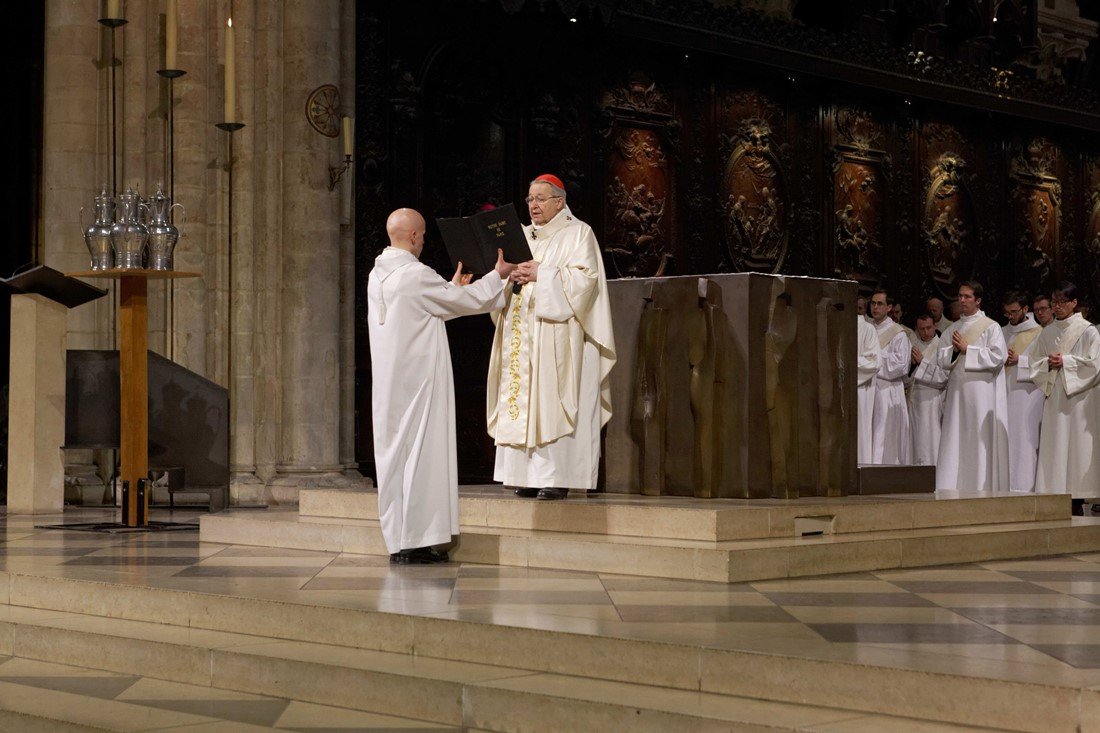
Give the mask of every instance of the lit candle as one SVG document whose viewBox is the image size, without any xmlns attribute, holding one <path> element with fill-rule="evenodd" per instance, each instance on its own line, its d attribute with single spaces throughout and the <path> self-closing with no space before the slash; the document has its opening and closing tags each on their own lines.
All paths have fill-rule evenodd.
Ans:
<svg viewBox="0 0 1100 733">
<path fill-rule="evenodd" d="M 177 0 L 166 0 L 165 52 L 165 69 L 177 69 Z"/>
<path fill-rule="evenodd" d="M 349 158 L 353 152 L 352 125 L 352 121 L 349 116 L 345 116 L 342 118 L 343 128 L 343 135 L 344 155 Z"/>
<path fill-rule="evenodd" d="M 225 39 L 225 58 L 224 62 L 225 70 L 224 122 L 235 122 L 235 92 L 234 33 L 231 18 L 228 18 Z"/>
<path fill-rule="evenodd" d="M 122 17 L 120 10 L 121 0 L 107 0 L 107 4 L 106 17 L 110 19 L 117 19 Z"/>
</svg>

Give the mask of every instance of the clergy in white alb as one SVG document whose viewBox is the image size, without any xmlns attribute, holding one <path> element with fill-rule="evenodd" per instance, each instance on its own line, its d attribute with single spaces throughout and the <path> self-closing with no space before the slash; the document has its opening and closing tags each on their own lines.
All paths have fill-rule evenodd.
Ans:
<svg viewBox="0 0 1100 733">
<path fill-rule="evenodd" d="M 941 344 L 940 338 L 936 334 L 935 323 L 929 314 L 918 317 L 916 331 L 921 345 L 912 348 L 913 371 L 910 378 L 909 407 L 912 447 L 911 463 L 915 465 L 935 465 L 937 461 L 943 410 L 944 393 L 949 376 L 936 362 L 936 354 Z"/>
<path fill-rule="evenodd" d="M 875 393 L 874 379 L 879 367 L 879 355 L 880 351 L 877 334 L 874 327 L 861 314 L 857 314 L 857 423 L 858 427 L 857 464 L 867 464 L 871 462 L 873 440 L 872 421 Z"/>
<path fill-rule="evenodd" d="M 591 227 L 574 216 L 566 204 L 564 185 L 556 176 L 546 174 L 531 182 L 527 202 L 532 224 L 523 228 L 534 259 L 517 267 L 512 279 L 522 286 L 518 294 L 507 288 L 504 308 L 495 315 L 496 329 L 490 360 L 487 389 L 487 426 L 497 446 L 494 479 L 516 489 L 517 495 L 547 499 L 565 498 L 569 489 L 590 490 L 596 488 L 600 451 L 600 429 L 611 417 L 609 374 L 616 358 L 608 292 L 601 251 Z"/>
<path fill-rule="evenodd" d="M 1100 391 L 1096 388 L 1100 377 L 1100 334 L 1081 314 L 1073 312 L 1077 305 L 1076 289 L 1071 283 L 1062 283 L 1054 293 L 1052 304 L 1056 320 L 1042 331 L 1027 361 L 1032 380 L 1047 396 L 1043 414 L 1035 489 L 1039 493 L 1070 493 L 1076 498 L 1094 498 L 1100 496 L 1100 457 L 1097 450 L 1097 438 L 1100 434 Z"/>
<path fill-rule="evenodd" d="M 871 463 L 902 465 L 909 463 L 910 443 L 910 423 L 905 392 L 905 380 L 908 374 L 912 346 L 904 329 L 887 315 L 889 307 L 886 292 L 879 290 L 873 294 L 870 303 L 872 316 L 880 348 L 879 368 L 875 378 L 875 393 L 872 422 L 872 454 Z"/>
<path fill-rule="evenodd" d="M 1031 354 L 1030 350 L 1042 329 L 1028 311 L 1029 299 L 1017 290 L 1006 294 L 1002 301 L 1007 324 L 1001 328 L 1008 350 L 1005 370 L 1007 394 L 1009 490 L 1017 492 L 1031 492 L 1034 487 L 1041 424 L 1045 395 L 1031 380 L 1029 370 L 1020 363 L 1027 364 L 1026 356 Z"/>
<path fill-rule="evenodd" d="M 372 378 L 372 413 L 380 524 L 392 562 L 433 562 L 447 559 L 432 550 L 432 546 L 449 543 L 459 532 L 454 391 L 451 361 L 444 321 L 459 316 L 487 312 L 500 306 L 504 285 L 513 267 L 499 258 L 496 269 L 469 286 L 462 286 L 459 271 L 450 283 L 418 260 L 423 249 L 424 219 L 412 209 L 398 209 L 386 222 L 391 245 L 379 254 L 368 278 L 367 296 Z"/>
<path fill-rule="evenodd" d="M 982 286 L 972 280 L 959 286 L 960 317 L 941 337 L 941 345 L 936 355 L 936 364 L 950 375 L 946 391 L 936 474 L 937 492 L 956 492 L 969 495 L 1008 491 L 1007 447 L 1007 409 L 1004 367 L 1007 356 L 1007 349 L 1000 326 L 980 310 Z"/>
</svg>

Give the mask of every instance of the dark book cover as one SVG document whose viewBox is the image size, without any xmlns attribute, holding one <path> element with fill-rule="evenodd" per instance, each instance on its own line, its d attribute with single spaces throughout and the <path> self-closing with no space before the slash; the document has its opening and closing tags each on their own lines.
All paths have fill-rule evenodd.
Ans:
<svg viewBox="0 0 1100 733">
<path fill-rule="evenodd" d="M 532 255 L 513 204 L 465 217 L 441 218 L 436 220 L 449 256 L 455 268 L 461 260 L 465 271 L 477 275 L 485 274 L 495 267 L 498 248 L 503 250 L 505 261 L 515 264 L 532 260 Z"/>
</svg>

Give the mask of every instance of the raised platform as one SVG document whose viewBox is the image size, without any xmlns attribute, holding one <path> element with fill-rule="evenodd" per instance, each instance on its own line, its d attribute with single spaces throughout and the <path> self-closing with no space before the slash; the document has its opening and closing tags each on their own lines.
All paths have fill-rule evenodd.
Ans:
<svg viewBox="0 0 1100 733">
<path fill-rule="evenodd" d="M 796 500 L 705 500 L 602 494 L 556 502 L 517 499 L 498 487 L 464 488 L 459 499 L 462 533 L 451 553 L 456 562 L 628 574 L 659 578 L 735 582 L 1047 555 L 1100 549 L 1100 526 L 1072 521 L 1069 495 L 1020 495 L 974 499 L 939 499 L 923 495 Z M 211 542 L 386 556 L 378 525 L 376 496 L 373 492 L 305 491 L 298 511 L 230 512 L 201 517 L 201 539 Z"/>
<path fill-rule="evenodd" d="M 213 711 L 300 705 L 327 705 L 326 714 L 400 716 L 404 721 L 344 724 L 343 729 L 400 728 L 539 733 L 568 730 L 635 731 L 972 731 L 976 729 L 1081 733 L 1100 731 L 1100 660 L 1089 657 L 1100 600 L 1100 555 L 745 584 L 733 586 L 544 570 L 464 565 L 391 567 L 383 558 L 216 544 L 191 538 L 47 532 L 10 519 L 0 541 L 0 656 L 0 701 L 0 725 L 16 730 L 251 730 L 326 728 L 318 724 L 213 725 Z M 126 690 L 136 675 L 191 689 L 190 703 L 166 699 L 166 683 L 119 695 L 102 689 Z M 596 595 L 604 596 L 611 615 L 588 613 Z M 77 666 L 50 669 L 54 683 L 30 661 Z M 1100 528 L 1100 520 L 1073 519 L 1076 528 Z"/>
</svg>

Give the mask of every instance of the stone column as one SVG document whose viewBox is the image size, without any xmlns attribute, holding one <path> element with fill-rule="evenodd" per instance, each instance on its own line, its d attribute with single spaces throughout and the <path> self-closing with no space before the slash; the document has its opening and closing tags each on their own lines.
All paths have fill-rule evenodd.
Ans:
<svg viewBox="0 0 1100 733">
<path fill-rule="evenodd" d="M 254 1 L 238 2 L 234 6 L 234 26 L 236 30 L 236 53 L 238 118 L 246 126 L 234 134 L 232 222 L 233 238 L 231 296 L 228 304 L 232 309 L 232 339 L 228 346 L 232 349 L 230 450 L 231 494 L 237 503 L 253 500 L 255 491 L 264 483 L 256 477 L 255 443 L 256 361 L 255 317 L 256 293 L 255 253 L 257 240 L 255 206 L 257 177 L 257 163 L 254 156 L 254 141 L 268 129 L 257 116 L 253 93 L 257 86 L 257 7 Z"/>
<path fill-rule="evenodd" d="M 340 284 L 340 239 L 338 197 L 328 190 L 328 167 L 333 157 L 333 140 L 312 129 L 303 111 L 309 92 L 324 84 L 340 81 L 340 0 L 289 0 L 283 4 L 283 218 L 281 351 L 282 355 L 282 453 L 277 475 L 269 488 L 271 501 L 295 501 L 300 488 L 348 485 L 340 459 L 340 337 L 341 333 Z"/>
<path fill-rule="evenodd" d="M 340 225 L 340 302 L 341 324 L 340 347 L 340 419 L 339 457 L 346 476 L 355 480 L 362 480 L 355 454 L 355 254 L 353 194 L 355 182 L 353 166 L 346 171 L 338 189 L 341 210 Z M 339 86 L 344 114 L 354 117 L 356 84 L 355 79 L 355 0 L 341 0 L 341 14 L 340 46 L 342 71 Z"/>
<path fill-rule="evenodd" d="M 99 3 L 48 1 L 45 13 L 45 40 L 42 223 L 43 263 L 64 272 L 89 268 L 89 255 L 82 238 L 81 207 L 85 207 L 84 226 L 91 222 L 92 197 L 109 183 L 110 64 L 109 31 L 98 23 Z M 77 349 L 112 348 L 115 325 L 114 292 L 110 295 L 68 312 L 68 347 Z M 92 451 L 68 451 L 64 457 L 73 500 L 101 501 L 105 494 L 105 483 L 110 471 L 110 455 L 94 456 Z M 97 284 L 113 291 L 114 285 L 108 280 Z"/>
</svg>

